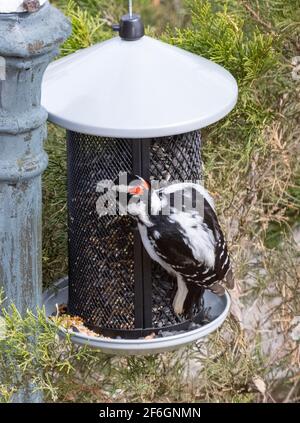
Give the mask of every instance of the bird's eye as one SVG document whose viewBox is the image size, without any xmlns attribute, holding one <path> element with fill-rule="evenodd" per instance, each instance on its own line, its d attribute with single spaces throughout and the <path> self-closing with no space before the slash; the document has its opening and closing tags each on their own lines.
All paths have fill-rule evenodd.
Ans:
<svg viewBox="0 0 300 423">
<path fill-rule="evenodd" d="M 135 186 L 137 187 L 130 187 L 128 191 L 131 195 L 143 195 L 144 190 L 143 187 L 139 186 Z"/>
</svg>

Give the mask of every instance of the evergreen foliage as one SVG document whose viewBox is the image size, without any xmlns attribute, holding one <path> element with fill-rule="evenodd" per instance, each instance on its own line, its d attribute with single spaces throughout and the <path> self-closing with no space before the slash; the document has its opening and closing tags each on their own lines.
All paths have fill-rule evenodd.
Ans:
<svg viewBox="0 0 300 423">
<path fill-rule="evenodd" d="M 290 337 L 295 326 L 293 322 L 300 309 L 300 295 L 299 253 L 291 237 L 291 229 L 299 220 L 300 199 L 299 128 L 299 82 L 292 79 L 293 57 L 300 56 L 299 0 L 213 0 L 162 1 L 159 11 L 147 0 L 135 0 L 136 10 L 142 12 L 151 34 L 175 45 L 215 61 L 232 72 L 238 81 L 240 94 L 237 108 L 220 122 L 203 131 L 203 155 L 207 186 L 215 197 L 220 217 L 229 241 L 233 256 L 237 282 L 240 286 L 242 306 L 251 311 L 260 300 L 263 307 L 268 307 L 264 319 L 270 323 L 267 330 L 258 326 L 253 335 L 236 322 L 236 314 L 201 347 L 187 348 L 180 352 L 133 358 L 106 356 L 98 352 L 73 346 L 69 338 L 59 339 L 57 326 L 47 324 L 44 311 L 39 311 L 37 318 L 31 313 L 22 318 L 14 307 L 2 311 L 0 322 L 0 398 L 6 403 L 20 387 L 30 383 L 44 392 L 48 401 L 80 402 L 97 401 L 215 401 L 228 402 L 299 401 L 300 392 L 299 371 L 299 343 Z M 49 154 L 49 166 L 44 176 L 43 255 L 44 283 L 48 285 L 67 272 L 66 191 L 66 159 L 64 131 L 50 124 L 46 149 Z M 126 10 L 127 0 L 55 0 L 72 21 L 73 34 L 63 47 L 62 54 L 66 55 L 113 36 L 111 27 Z M 276 331 L 284 337 L 284 348 L 274 354 L 266 349 L 264 335 L 265 331 Z M 197 370 L 187 368 L 187 363 L 192 363 Z"/>
</svg>

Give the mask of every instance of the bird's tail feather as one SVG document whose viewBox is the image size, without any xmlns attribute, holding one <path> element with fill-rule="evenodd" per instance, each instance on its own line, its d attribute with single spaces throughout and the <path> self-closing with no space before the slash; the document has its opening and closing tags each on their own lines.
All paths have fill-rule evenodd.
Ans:
<svg viewBox="0 0 300 423">
<path fill-rule="evenodd" d="M 233 272 L 231 267 L 229 269 L 225 276 L 225 283 L 227 288 L 229 289 L 233 289 L 235 285 Z"/>
<path fill-rule="evenodd" d="M 223 286 L 218 283 L 216 283 L 210 287 L 210 290 L 214 293 L 220 296 L 223 296 L 225 294 L 225 290 Z"/>
<path fill-rule="evenodd" d="M 231 289 L 233 289 L 235 284 L 234 282 L 234 278 L 232 269 L 230 267 L 224 278 L 224 280 L 226 288 Z M 210 287 L 210 290 L 214 293 L 220 296 L 223 296 L 225 293 L 225 289 L 220 283 L 216 283 Z"/>
</svg>

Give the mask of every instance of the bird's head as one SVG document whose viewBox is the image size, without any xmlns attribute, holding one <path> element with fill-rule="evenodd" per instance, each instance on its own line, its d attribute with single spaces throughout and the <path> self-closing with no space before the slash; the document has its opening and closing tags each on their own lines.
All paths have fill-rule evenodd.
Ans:
<svg viewBox="0 0 300 423">
<path fill-rule="evenodd" d="M 146 212 L 148 202 L 149 194 L 151 190 L 151 184 L 140 176 L 127 173 L 121 173 L 117 179 L 114 182 L 113 190 L 117 193 L 117 203 L 123 212 L 126 206 L 128 213 L 134 216 L 138 216 L 143 208 Z"/>
<path fill-rule="evenodd" d="M 148 194 L 151 188 L 151 184 L 140 176 L 127 173 L 124 172 L 120 174 L 118 178 L 114 181 L 114 185 L 113 190 L 119 193 L 126 193 L 130 197 L 141 197 L 146 194 Z"/>
</svg>

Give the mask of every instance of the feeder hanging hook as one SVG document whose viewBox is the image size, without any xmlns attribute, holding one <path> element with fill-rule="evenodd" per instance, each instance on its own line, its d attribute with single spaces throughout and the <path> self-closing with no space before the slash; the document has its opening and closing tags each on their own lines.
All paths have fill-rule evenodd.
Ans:
<svg viewBox="0 0 300 423">
<path fill-rule="evenodd" d="M 131 0 L 129 0 L 129 17 L 132 18 L 133 14 L 133 1 Z"/>
</svg>

